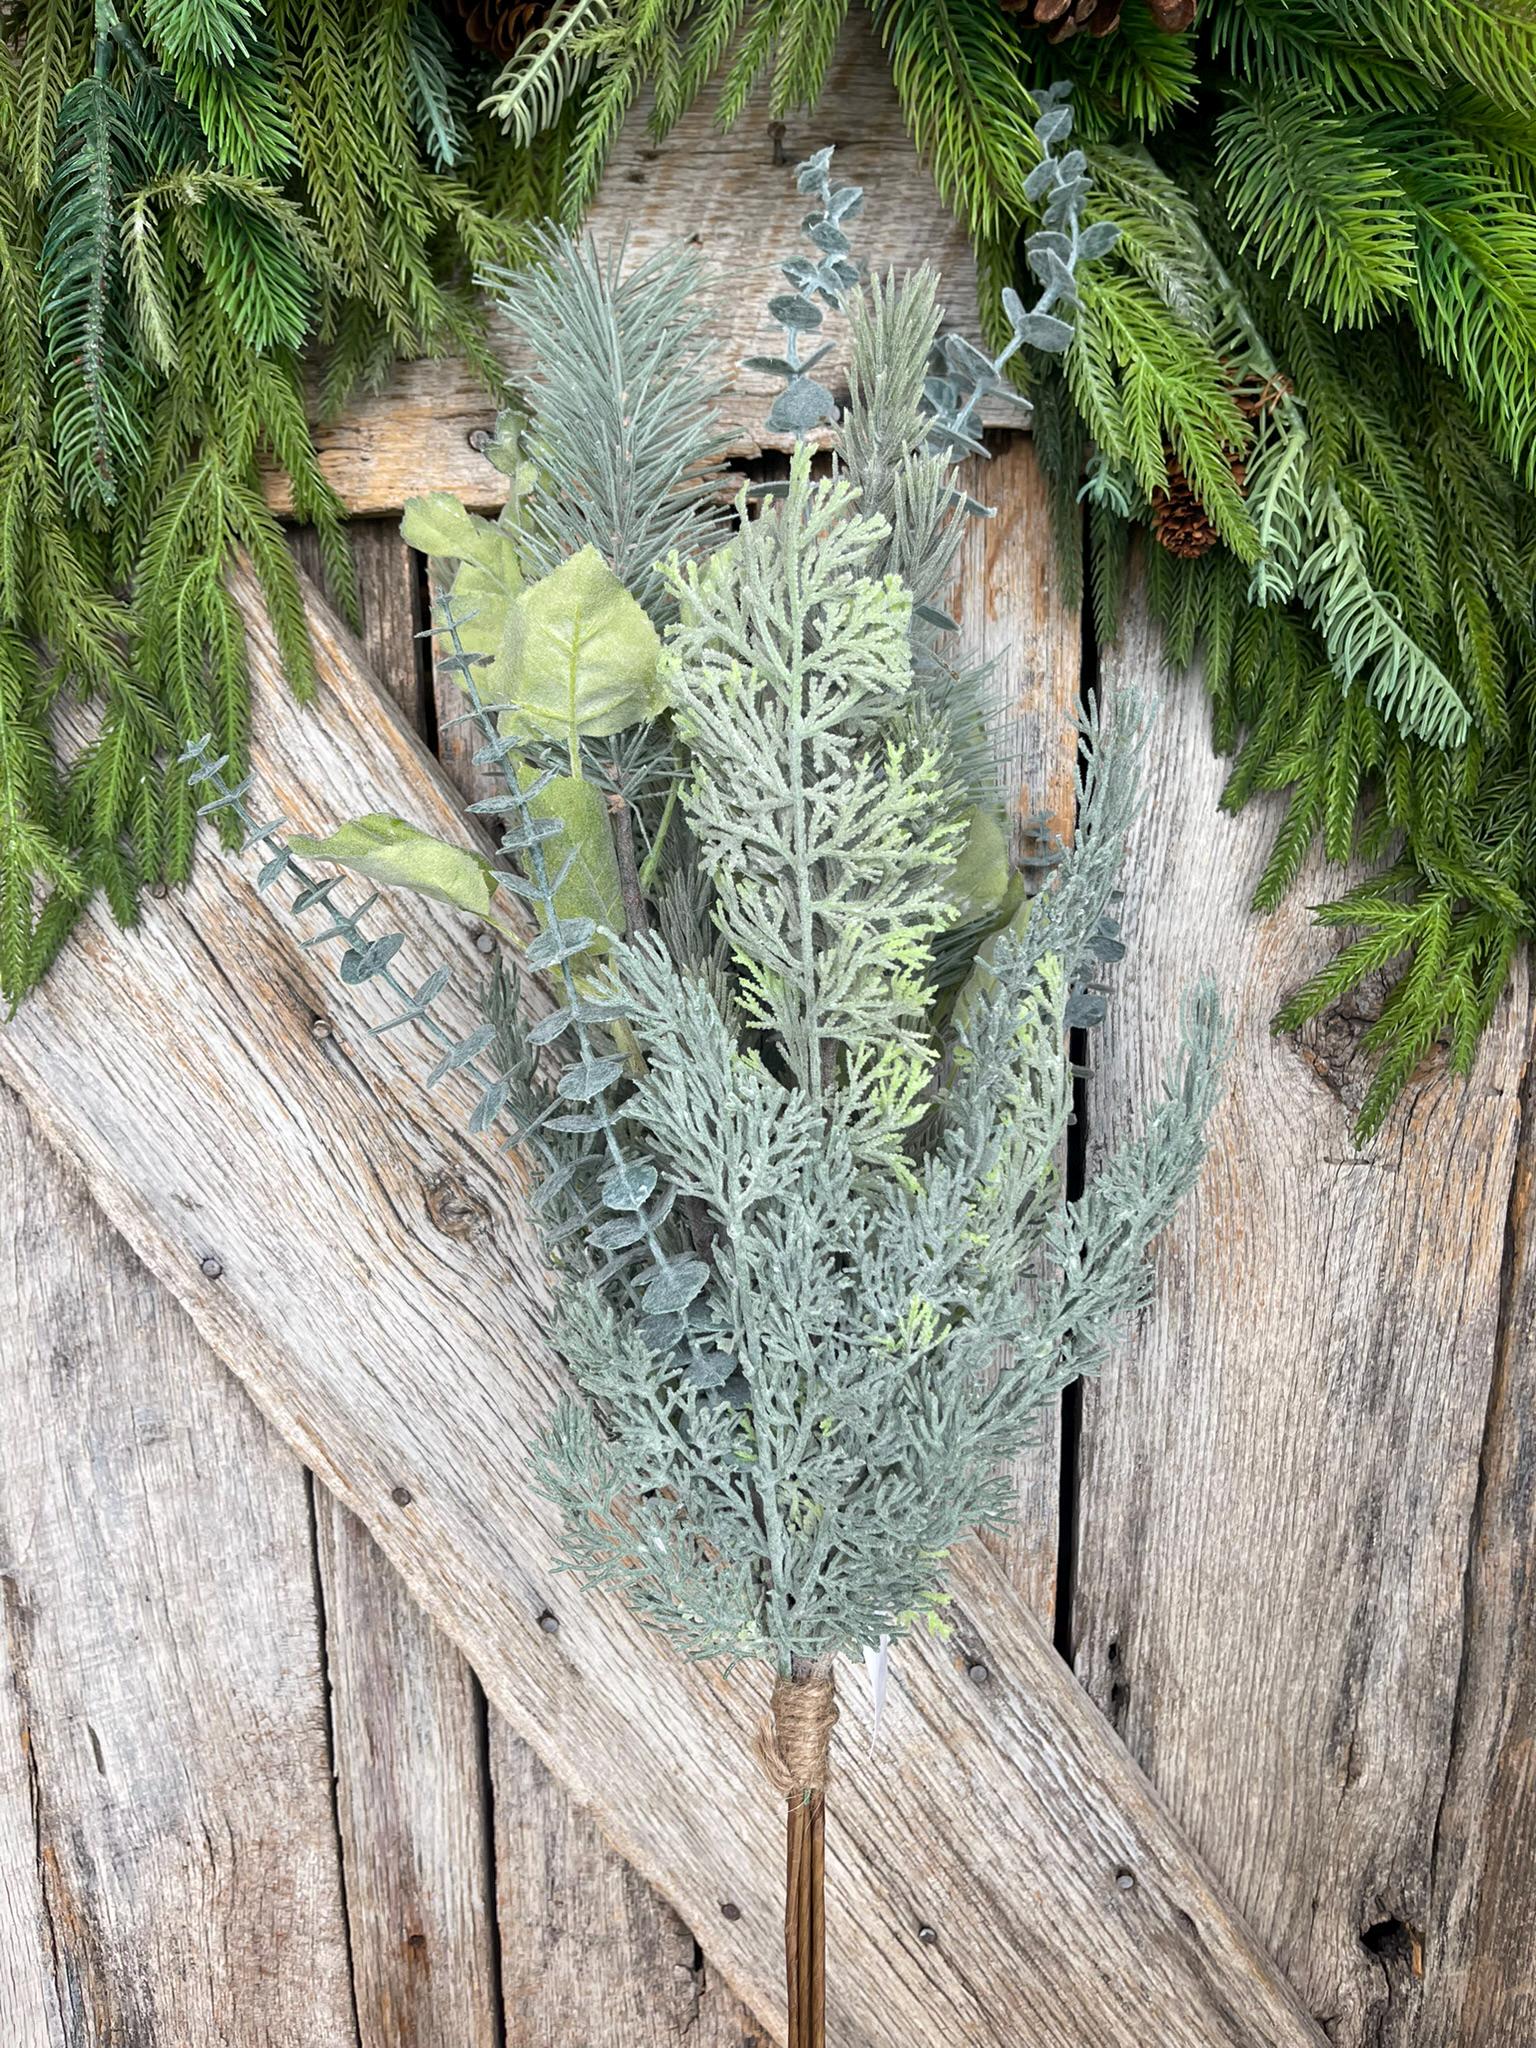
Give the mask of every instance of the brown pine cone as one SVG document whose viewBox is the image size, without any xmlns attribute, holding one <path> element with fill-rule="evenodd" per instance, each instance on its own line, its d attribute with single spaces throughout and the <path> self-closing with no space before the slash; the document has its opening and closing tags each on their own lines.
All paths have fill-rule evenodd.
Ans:
<svg viewBox="0 0 1536 2048">
<path fill-rule="evenodd" d="M 503 62 L 511 58 L 523 40 L 553 12 L 555 0 L 442 0 L 442 11 L 449 20 L 458 26 L 472 48 Z"/>
<path fill-rule="evenodd" d="M 1059 43 L 1085 29 L 1094 37 L 1108 36 L 1119 26 L 1124 0 L 1000 0 L 1003 11 L 1024 15 L 1031 25 L 1044 29 L 1049 43 Z"/>
<path fill-rule="evenodd" d="M 1152 495 L 1152 524 L 1157 541 L 1170 553 L 1180 558 L 1195 559 L 1211 551 L 1219 543 L 1219 535 L 1185 474 L 1183 467 L 1170 447 L 1166 452 L 1167 486 Z M 1241 461 L 1234 460 L 1234 473 L 1241 489 L 1243 481 Z"/>
<path fill-rule="evenodd" d="M 1059 43 L 1085 29 L 1094 38 L 1107 37 L 1119 27 L 1125 0 L 1000 0 L 1003 11 L 1021 14 L 1033 25 L 1045 29 L 1050 43 Z M 1146 0 L 1156 26 L 1171 34 L 1185 30 L 1193 23 L 1196 0 Z"/>
</svg>

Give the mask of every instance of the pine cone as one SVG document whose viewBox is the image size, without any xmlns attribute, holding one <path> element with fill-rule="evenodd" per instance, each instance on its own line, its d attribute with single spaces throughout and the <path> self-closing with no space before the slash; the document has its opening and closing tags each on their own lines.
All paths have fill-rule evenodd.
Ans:
<svg viewBox="0 0 1536 2048">
<path fill-rule="evenodd" d="M 1125 0 L 999 0 L 1003 11 L 1024 15 L 1032 25 L 1045 29 L 1049 43 L 1060 43 L 1084 29 L 1095 38 L 1107 37 L 1119 27 Z M 1189 28 L 1194 20 L 1196 0 L 1146 0 L 1155 24 L 1167 33 L 1178 33 Z"/>
<path fill-rule="evenodd" d="M 1195 559 L 1211 551 L 1219 543 L 1219 534 L 1170 446 L 1165 451 L 1167 471 L 1167 487 L 1152 494 L 1152 524 L 1157 541 L 1170 553 L 1180 558 Z M 1242 461 L 1233 456 L 1234 476 L 1241 490 L 1245 480 Z"/>
<path fill-rule="evenodd" d="M 449 21 L 458 27 L 472 48 L 502 62 L 511 58 L 523 40 L 553 12 L 555 0 L 441 0 L 442 12 Z"/>
<path fill-rule="evenodd" d="M 1003 11 L 1024 15 L 1031 25 L 1045 29 L 1049 43 L 1059 43 L 1085 29 L 1094 37 L 1104 37 L 1114 32 L 1119 26 L 1124 0 L 1000 0 Z"/>
</svg>

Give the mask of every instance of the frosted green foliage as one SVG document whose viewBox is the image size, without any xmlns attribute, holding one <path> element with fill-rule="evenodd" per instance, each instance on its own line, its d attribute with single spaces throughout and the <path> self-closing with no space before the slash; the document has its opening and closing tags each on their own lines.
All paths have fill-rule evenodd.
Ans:
<svg viewBox="0 0 1536 2048">
<path fill-rule="evenodd" d="M 817 1094 L 791 1076 L 708 987 L 651 941 L 624 950 L 616 978 L 646 1069 L 624 1104 L 625 1125 L 663 1165 L 668 1184 L 704 1218 L 711 1274 L 692 1311 L 702 1359 L 660 1354 L 607 1290 L 579 1276 L 566 1285 L 556 1335 L 584 1398 L 563 1404 L 545 1442 L 544 1481 L 567 1511 L 571 1559 L 590 1581 L 617 1580 L 638 1609 L 699 1655 L 809 1657 L 871 1645 L 938 1611 L 947 1554 L 974 1526 L 1007 1518 L 1006 1466 L 1063 1384 L 1101 1362 L 1118 1321 L 1145 1295 L 1145 1249 L 1199 1169 L 1223 1031 L 1209 990 L 1188 1003 L 1181 1048 L 1145 1132 L 1115 1156 L 1080 1201 L 1064 1200 L 1058 1161 L 1072 1099 L 1063 1036 L 1071 988 L 1092 976 L 1134 801 L 1136 732 L 1115 741 L 1098 734 L 1079 847 L 1065 857 L 1019 932 L 1002 937 L 963 1023 L 942 1034 L 944 1071 L 932 1114 L 902 1167 L 876 1172 L 860 1162 L 859 1092 L 841 1077 Z"/>
<path fill-rule="evenodd" d="M 562 231 L 536 236 L 533 263 L 520 271 L 493 270 L 483 281 L 538 366 L 526 389 L 533 416 L 521 445 L 533 477 L 521 506 L 523 561 L 533 575 L 545 572 L 590 543 L 653 618 L 662 597 L 658 563 L 674 551 L 697 552 L 719 533 L 719 460 L 727 444 L 714 405 L 721 385 L 711 366 L 698 257 L 686 247 L 668 248 L 622 276 L 623 247 L 604 256 Z"/>
<path fill-rule="evenodd" d="M 811 1104 L 820 1103 L 829 1064 L 846 1054 L 859 1153 L 881 1153 L 912 1119 L 932 1055 L 920 1032 L 929 942 L 954 918 L 945 884 L 963 841 L 943 760 L 909 735 L 911 596 L 898 579 L 865 574 L 886 533 L 884 523 L 858 513 L 853 488 L 843 480 L 811 481 L 809 453 L 802 447 L 794 458 L 788 491 L 704 564 L 675 573 L 680 622 L 669 637 L 664 684 L 691 767 L 683 803 L 718 898 L 716 916 L 732 948 L 742 1009 L 755 1026 L 769 1031 Z"/>
<path fill-rule="evenodd" d="M 442 1049 L 431 1080 L 470 1079 L 475 1129 L 506 1128 L 529 1160 L 533 1211 L 559 1281 L 552 1332 L 572 1382 L 541 1440 L 540 1482 L 564 1514 L 567 1564 L 591 1583 L 611 1582 L 689 1654 L 774 1663 L 856 1651 L 938 1617 L 952 1547 L 1009 1512 L 1008 1465 L 1064 1383 L 1097 1365 L 1146 1288 L 1145 1251 L 1199 1168 L 1223 1031 L 1209 991 L 1191 998 L 1162 1099 L 1081 1198 L 1068 1199 L 1062 1165 L 1073 1090 L 1068 1034 L 1103 1017 L 1106 969 L 1123 951 L 1112 911 L 1138 783 L 1140 717 L 1125 703 L 1115 732 L 1086 721 L 1075 841 L 1038 874 L 1011 870 L 996 806 L 977 805 L 975 675 L 941 606 L 963 510 L 949 446 L 933 446 L 934 280 L 878 283 L 850 301 L 855 364 L 830 476 L 816 477 L 803 441 L 774 492 L 717 512 L 708 450 L 716 443 L 683 260 L 646 265 L 637 297 L 612 263 L 550 240 L 544 270 L 512 288 L 542 368 L 526 426 L 498 443 L 515 491 L 494 528 L 430 499 L 410 513 L 425 545 L 478 575 L 477 592 L 436 591 L 433 621 L 498 792 L 472 807 L 499 831 L 501 860 L 468 876 L 523 899 L 538 924 L 522 962 L 549 990 L 531 1020 L 508 973 L 491 974 L 479 1027 L 456 1040 L 430 1014 L 442 975 L 413 988 L 395 965 L 399 934 L 374 938 L 276 835 L 199 752 L 192 779 L 243 825 L 266 887 L 296 883 L 295 910 L 327 918 L 304 944 L 341 943 L 345 979 L 381 978 Z M 519 619 L 534 596 L 575 577 L 619 604 L 621 728 L 598 711 L 531 721 L 518 710 Z M 637 490 L 603 435 L 621 418 L 625 449 L 651 482 Z M 828 214 L 837 198 L 825 153 L 807 166 Z M 611 865 L 586 861 L 605 830 Z"/>
</svg>

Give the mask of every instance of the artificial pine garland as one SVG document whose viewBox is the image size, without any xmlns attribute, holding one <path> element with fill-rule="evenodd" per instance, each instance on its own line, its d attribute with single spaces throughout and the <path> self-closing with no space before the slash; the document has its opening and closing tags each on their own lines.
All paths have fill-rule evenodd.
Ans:
<svg viewBox="0 0 1536 2048">
<path fill-rule="evenodd" d="M 545 210 L 542 176 L 559 177 L 559 132 L 542 137 L 538 167 L 473 109 L 490 78 L 464 29 L 423 0 L 23 0 L 0 7 L 0 720 L 0 991 L 13 1002 L 44 970 L 94 887 L 126 924 L 145 881 L 184 877 L 191 854 L 194 804 L 174 755 L 211 724 L 232 757 L 243 752 L 248 694 L 243 629 L 223 580 L 235 550 L 247 551 L 259 578 L 292 687 L 306 694 L 314 675 L 299 590 L 283 538 L 258 489 L 264 460 L 288 472 L 296 513 L 318 528 L 334 592 L 346 603 L 351 581 L 340 507 L 315 464 L 299 350 L 314 346 L 327 407 L 383 376 L 398 357 L 459 349 L 497 380 L 470 274 L 518 252 L 516 224 Z M 57 705 L 71 696 L 90 700 L 91 741 L 66 767 L 51 737 Z"/>
<path fill-rule="evenodd" d="M 855 292 L 848 236 L 862 194 L 833 182 L 829 149 L 799 167 L 810 250 L 784 264 L 776 425 L 834 432 L 833 471 L 818 476 L 802 440 L 785 482 L 722 509 L 719 434 L 692 253 L 668 251 L 631 275 L 560 233 L 540 238 L 535 265 L 496 288 L 542 372 L 494 444 L 512 491 L 494 523 L 439 495 L 411 505 L 404 531 L 433 558 L 443 659 L 503 792 L 471 807 L 500 828 L 501 865 L 379 814 L 304 840 L 259 817 L 205 740 L 184 764 L 208 811 L 233 818 L 261 860 L 259 886 L 326 920 L 303 943 L 340 942 L 342 979 L 384 984 L 441 1048 L 429 1085 L 457 1072 L 477 1084 L 474 1129 L 504 1129 L 532 1168 L 532 1202 L 559 1282 L 554 1335 L 573 1382 L 543 1438 L 541 1484 L 564 1512 L 567 1562 L 590 1585 L 611 1584 L 689 1656 L 768 1664 L 773 1682 L 763 1761 L 785 1801 L 790 2048 L 823 2048 L 822 1840 L 836 1657 L 878 1654 L 913 1626 L 941 1627 L 952 1546 L 1010 1511 L 1007 1465 L 1061 1386 L 1095 1365 L 1146 1285 L 1145 1250 L 1199 1170 L 1224 1033 L 1211 991 L 1193 994 L 1163 1100 L 1077 1199 L 1065 1198 L 1060 1159 L 1073 1096 L 1068 1031 L 1100 1015 L 1103 967 L 1123 951 L 1110 913 L 1135 797 L 1139 715 L 1122 705 L 1113 734 L 1088 720 L 1077 832 L 1035 896 L 1009 871 L 972 664 L 942 608 L 969 502 L 954 481 L 978 404 L 1024 345 L 1062 355 L 1079 271 L 1108 256 L 1114 232 L 1083 221 L 1087 192 L 1061 93 L 1039 102 L 1034 302 L 1006 296 L 1010 338 L 994 358 L 939 328 L 932 273 Z M 553 1004 L 520 1011 L 512 976 L 492 974 L 478 1027 L 456 1039 L 433 1014 L 447 977 L 404 978 L 398 933 L 373 934 L 316 861 L 429 893 L 503 929 L 532 913 L 523 964 L 547 976 Z M 814 375 L 827 310 L 847 312 L 853 359 L 845 413 Z"/>
<path fill-rule="evenodd" d="M 1315 843 L 1339 864 L 1358 854 L 1384 867 L 1319 914 L 1351 937 L 1336 959 L 1288 1003 L 1276 1024 L 1293 1028 L 1381 969 L 1397 976 L 1366 1047 L 1381 1056 L 1359 1123 L 1366 1135 L 1437 1042 L 1464 1071 L 1536 913 L 1536 642 L 1530 597 L 1536 550 L 1536 21 L 1514 0 L 1203 0 L 1198 11 L 1157 0 L 868 0 L 913 136 L 978 243 L 989 319 L 1035 218 L 1030 90 L 1070 80 L 1095 191 L 1094 216 L 1120 225 L 1117 253 L 1083 282 L 1078 343 L 1063 364 L 1026 351 L 1015 369 L 1036 402 L 1036 444 L 1057 487 L 1059 539 L 1076 574 L 1087 551 L 1098 631 L 1113 635 L 1131 533 L 1148 533 L 1152 599 L 1178 663 L 1202 653 L 1219 746 L 1237 755 L 1225 802 L 1277 790 L 1290 800 L 1256 903 L 1276 905 Z M 493 99 L 525 139 L 560 114 L 575 121 L 564 174 L 567 206 L 584 204 L 623 115 L 648 83 L 660 131 L 718 74 L 723 121 L 766 76 L 777 113 L 817 100 L 849 0 L 565 0 L 512 62 Z"/>
</svg>

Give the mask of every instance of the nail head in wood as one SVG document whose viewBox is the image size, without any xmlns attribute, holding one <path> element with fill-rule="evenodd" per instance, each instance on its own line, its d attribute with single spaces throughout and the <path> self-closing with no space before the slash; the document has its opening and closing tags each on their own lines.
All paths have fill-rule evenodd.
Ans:
<svg viewBox="0 0 1536 2048">
<path fill-rule="evenodd" d="M 967 1674 L 971 1681 L 978 1686 L 989 1683 L 992 1675 L 989 1665 L 983 1661 L 978 1660 L 969 1664 Z"/>
<path fill-rule="evenodd" d="M 402 1484 L 398 1484 L 391 1489 L 390 1498 L 395 1505 L 402 1507 L 410 1505 L 414 1498 L 411 1490 Z"/>
<path fill-rule="evenodd" d="M 723 1918 L 731 1922 L 738 1922 L 742 1917 L 742 1908 L 733 1901 L 727 1901 L 722 1903 L 720 1910 Z"/>
<path fill-rule="evenodd" d="M 558 1634 L 560 1627 L 559 1618 L 552 1612 L 546 1609 L 538 1617 L 538 1626 L 544 1633 L 552 1635 Z"/>
<path fill-rule="evenodd" d="M 495 940 L 489 932 L 482 931 L 476 935 L 474 942 L 476 948 L 480 953 L 488 955 L 495 950 Z"/>
<path fill-rule="evenodd" d="M 482 426 L 471 429 L 466 438 L 470 448 L 478 454 L 484 454 L 491 443 L 493 433 L 487 428 Z"/>
<path fill-rule="evenodd" d="M 202 1257 L 200 1261 L 200 1269 L 204 1276 L 212 1281 L 221 1277 L 224 1271 L 222 1261 L 215 1255 L 210 1253 Z"/>
<path fill-rule="evenodd" d="M 1127 1892 L 1135 1888 L 1136 1882 L 1134 1874 L 1130 1870 L 1122 1869 L 1116 1872 L 1115 1883 L 1117 1889 Z"/>
<path fill-rule="evenodd" d="M 931 1946 L 937 1944 L 939 1938 L 937 1930 L 929 1924 L 923 1924 L 918 1927 L 918 1938 L 923 1944 Z"/>
<path fill-rule="evenodd" d="M 310 1036 L 317 1041 L 324 1041 L 330 1039 L 334 1032 L 334 1025 L 328 1017 L 321 1016 L 314 1019 L 310 1028 Z"/>
</svg>

